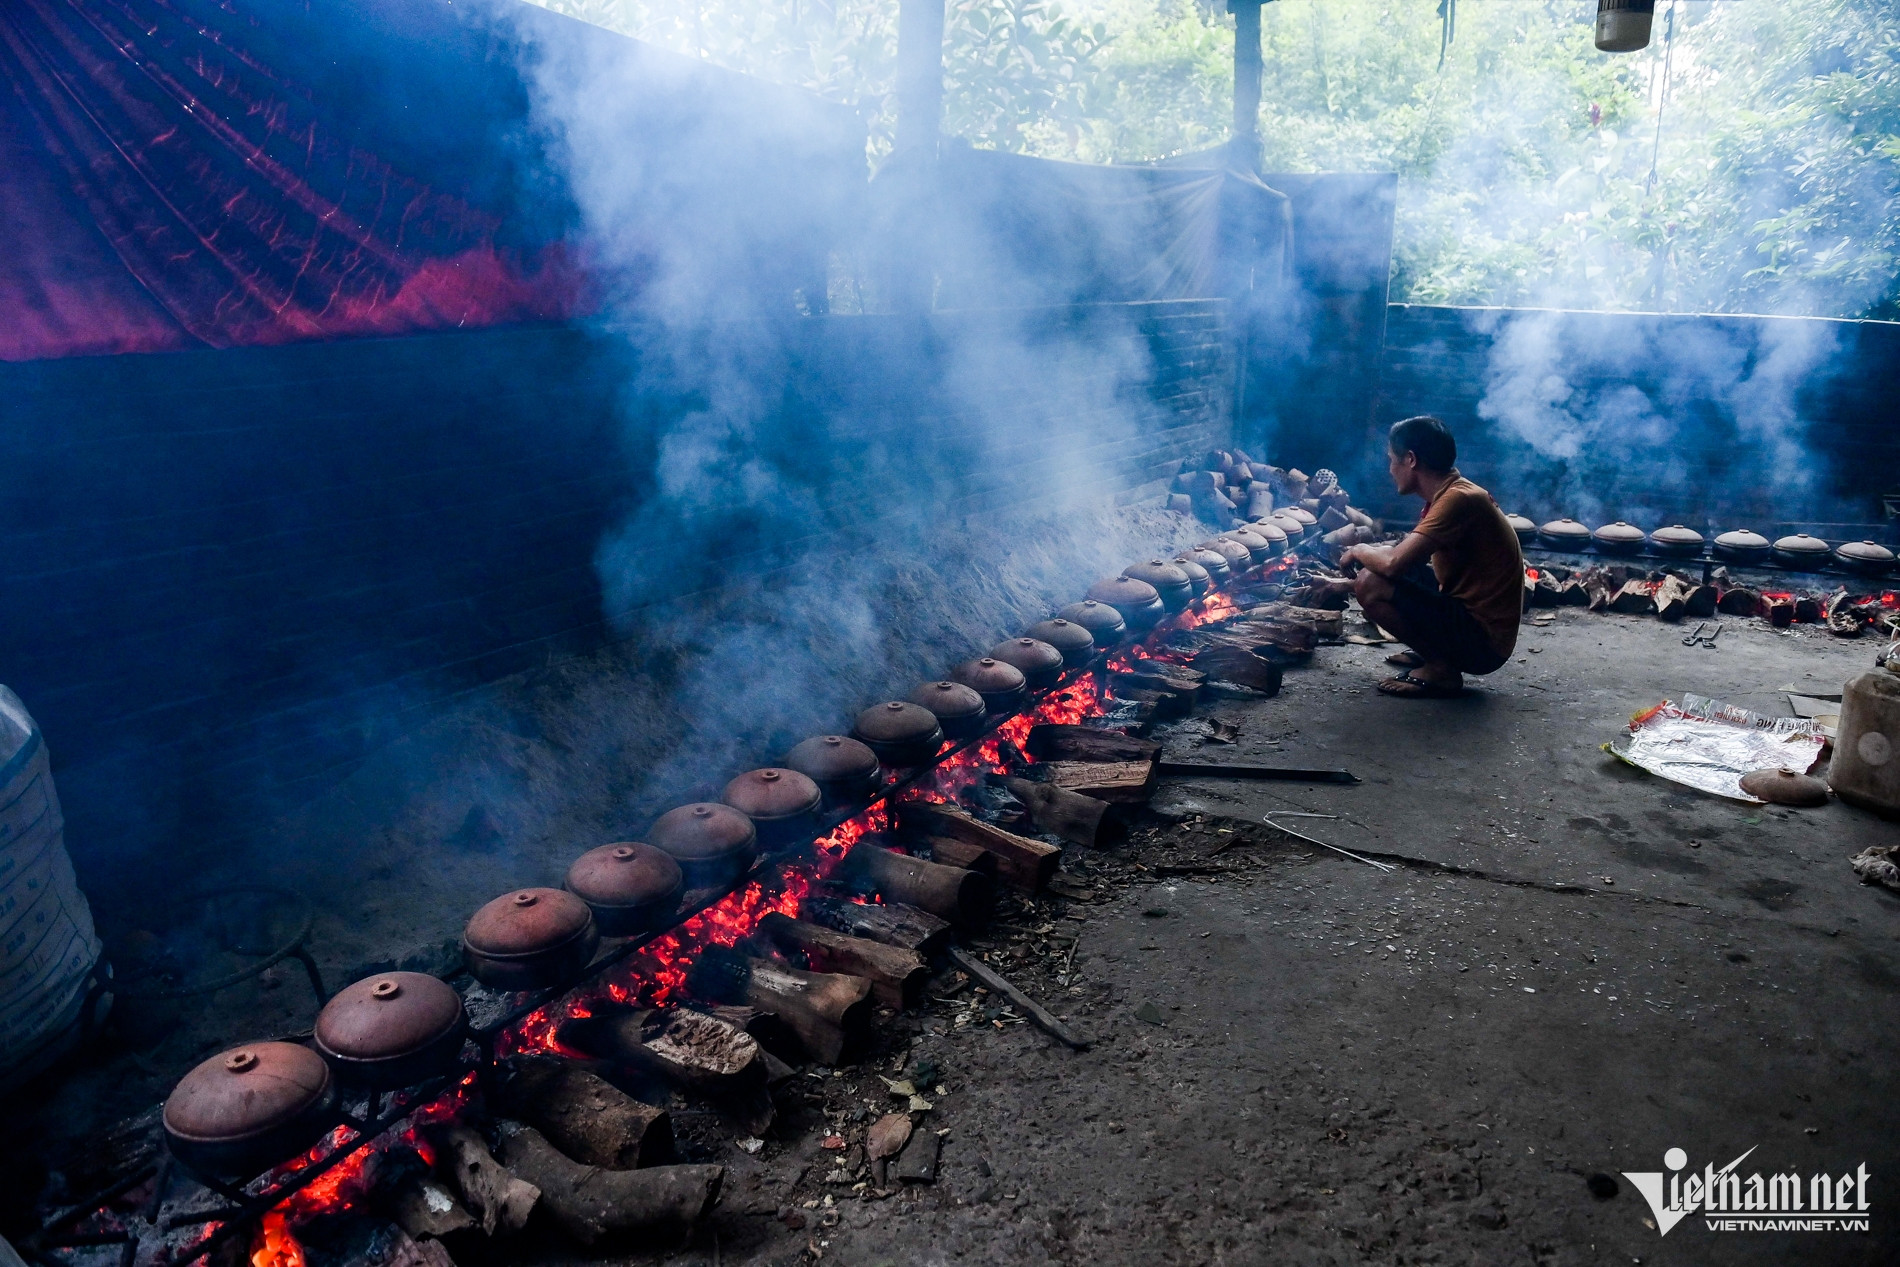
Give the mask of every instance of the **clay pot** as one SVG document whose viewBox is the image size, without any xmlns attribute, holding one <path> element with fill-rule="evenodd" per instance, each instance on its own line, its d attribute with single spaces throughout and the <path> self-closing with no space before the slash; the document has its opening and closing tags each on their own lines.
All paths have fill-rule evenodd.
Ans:
<svg viewBox="0 0 1900 1267">
<path fill-rule="evenodd" d="M 1717 556 L 1728 561 L 1746 564 L 1768 560 L 1772 547 L 1768 539 L 1754 532 L 1743 529 L 1721 533 L 1714 540 L 1714 551 Z"/>
<path fill-rule="evenodd" d="M 1045 690 L 1059 683 L 1065 664 L 1063 652 L 1052 644 L 1033 637 L 1025 636 L 1004 641 L 990 650 L 989 657 L 1015 667 L 1023 674 L 1030 690 Z"/>
<path fill-rule="evenodd" d="M 1832 553 L 1830 547 L 1820 538 L 1803 533 L 1785 536 L 1773 542 L 1773 551 L 1776 558 L 1786 565 L 1797 567 L 1818 568 L 1828 560 Z"/>
<path fill-rule="evenodd" d="M 1615 521 L 1598 527 L 1592 535 L 1596 548 L 1605 553 L 1620 555 L 1636 554 L 1642 550 L 1648 537 L 1641 529 L 1622 521 Z"/>
<path fill-rule="evenodd" d="M 1894 552 L 1870 540 L 1857 542 L 1846 542 L 1834 550 L 1835 558 L 1844 566 L 1854 571 L 1869 575 L 1883 575 L 1893 568 L 1895 561 Z"/>
<path fill-rule="evenodd" d="M 318 1053 L 295 1043 L 257 1042 L 221 1053 L 196 1066 L 177 1084 L 163 1107 L 162 1120 L 170 1152 L 184 1166 L 197 1174 L 221 1179 L 246 1180 L 309 1149 L 334 1122 L 335 1096 L 330 1068 Z"/>
<path fill-rule="evenodd" d="M 1519 539 L 1520 546 L 1534 543 L 1537 537 L 1538 529 L 1535 522 L 1524 516 L 1516 514 L 1506 514 L 1505 518 Z"/>
<path fill-rule="evenodd" d="M 918 704 L 900 701 L 891 701 L 863 710 L 854 721 L 853 735 L 873 751 L 883 765 L 900 768 L 922 766 L 934 759 L 944 742 L 943 732 L 935 715 Z"/>
<path fill-rule="evenodd" d="M 735 777 L 723 788 L 721 801 L 753 821 L 759 848 L 770 850 L 802 846 L 810 843 L 819 833 L 819 813 L 823 799 L 822 791 L 814 780 L 796 770 L 764 767 Z"/>
<path fill-rule="evenodd" d="M 1306 523 L 1299 519 L 1294 518 L 1289 510 L 1281 510 L 1268 517 L 1268 521 L 1279 528 L 1285 534 L 1288 548 L 1293 548 L 1306 538 L 1308 531 Z M 1315 519 L 1314 527 L 1318 526 Z"/>
<path fill-rule="evenodd" d="M 1228 558 L 1217 551 L 1204 546 L 1197 546 L 1183 552 L 1180 558 L 1191 560 L 1206 570 L 1211 587 L 1218 587 L 1225 584 L 1231 575 Z"/>
<path fill-rule="evenodd" d="M 802 741 L 786 754 L 782 764 L 811 778 L 820 787 L 826 806 L 833 808 L 854 804 L 875 794 L 881 783 L 879 758 L 871 749 L 858 740 L 839 735 L 813 736 Z"/>
<path fill-rule="evenodd" d="M 1246 530 L 1267 540 L 1272 556 L 1277 557 L 1284 555 L 1291 544 L 1287 532 L 1269 516 L 1246 525 Z"/>
<path fill-rule="evenodd" d="M 1258 565 L 1267 561 L 1274 557 L 1276 553 L 1275 544 L 1262 534 L 1251 530 L 1250 526 L 1240 526 L 1224 534 L 1249 549 L 1251 564 Z"/>
<path fill-rule="evenodd" d="M 1302 505 L 1295 505 L 1287 508 L 1283 511 L 1276 512 L 1276 517 L 1283 515 L 1297 520 L 1309 534 L 1317 524 L 1317 512 Z"/>
<path fill-rule="evenodd" d="M 1579 521 L 1567 518 L 1561 518 L 1542 524 L 1537 532 L 1546 544 L 1562 549 L 1580 551 L 1590 544 L 1592 537 L 1590 529 Z"/>
<path fill-rule="evenodd" d="M 1062 617 L 1055 617 L 1035 624 L 1026 631 L 1026 636 L 1056 648 L 1062 656 L 1065 667 L 1072 668 L 1084 666 L 1094 658 L 1095 644 L 1093 636 L 1086 627 Z"/>
<path fill-rule="evenodd" d="M 1702 552 L 1704 541 L 1703 534 L 1682 525 L 1674 525 L 1657 529 L 1649 534 L 1648 541 L 1651 550 L 1658 555 L 1685 557 L 1698 555 Z"/>
<path fill-rule="evenodd" d="M 1025 674 L 1012 664 L 987 656 L 957 665 L 950 676 L 953 681 L 975 690 L 982 698 L 987 712 L 993 715 L 1014 712 L 1026 703 L 1027 685 Z"/>
<path fill-rule="evenodd" d="M 988 712 L 983 696 L 972 687 L 954 681 L 939 681 L 921 685 L 909 695 L 909 702 L 922 706 L 936 716 L 945 738 L 956 741 L 982 732 Z"/>
<path fill-rule="evenodd" d="M 373 1090 L 395 1090 L 451 1071 L 457 1066 L 469 1026 L 461 997 L 450 985 L 430 975 L 412 972 L 389 972 L 372 976 L 344 988 L 325 1005 L 315 1022 L 314 1041 L 341 1081 Z"/>
<path fill-rule="evenodd" d="M 1068 605 L 1056 613 L 1056 617 L 1082 626 L 1090 633 L 1096 648 L 1105 650 L 1119 642 L 1127 634 L 1127 624 L 1120 612 L 1110 605 L 1086 598 L 1083 602 Z"/>
<path fill-rule="evenodd" d="M 1219 553 L 1228 563 L 1230 577 L 1237 576 L 1252 568 L 1252 555 L 1250 550 L 1239 542 L 1225 537 L 1220 537 L 1200 544 L 1196 549 Z"/>
<path fill-rule="evenodd" d="M 1170 561 L 1188 575 L 1192 595 L 1197 598 L 1206 595 L 1214 585 L 1211 576 L 1206 568 L 1184 553 L 1176 557 Z M 1225 560 L 1222 558 L 1222 567 L 1225 571 Z"/>
<path fill-rule="evenodd" d="M 498 991 L 526 991 L 568 984 L 588 965 L 598 947 L 599 933 L 589 908 L 577 895 L 553 888 L 528 888 L 505 894 L 482 906 L 464 927 L 463 944 L 464 965 L 477 980 Z"/>
<path fill-rule="evenodd" d="M 1144 582 L 1154 588 L 1167 612 L 1184 611 L 1194 596 L 1191 579 L 1185 570 L 1175 564 L 1159 559 L 1131 565 L 1124 570 L 1123 577 Z"/>
<path fill-rule="evenodd" d="M 646 833 L 646 840 L 672 857 L 680 865 L 688 888 L 720 887 L 734 880 L 752 865 L 758 841 L 757 827 L 745 814 L 723 803 L 697 803 L 678 807 L 663 814 Z"/>
<path fill-rule="evenodd" d="M 1821 779 L 1785 767 L 1751 771 L 1739 779 L 1741 791 L 1768 803 L 1800 807 L 1814 807 L 1828 804 L 1828 785 Z"/>
<path fill-rule="evenodd" d="M 643 842 L 615 842 L 587 851 L 572 863 L 566 875 L 565 887 L 585 902 L 593 915 L 598 929 L 604 936 L 627 937 L 664 927 L 676 912 L 684 889 L 684 874 L 678 863 L 666 852 Z"/>
<path fill-rule="evenodd" d="M 1096 582 L 1087 592 L 1087 599 L 1112 605 L 1123 616 L 1129 630 L 1136 634 L 1146 633 L 1165 616 L 1165 610 L 1154 587 L 1145 582 L 1122 576 Z"/>
</svg>

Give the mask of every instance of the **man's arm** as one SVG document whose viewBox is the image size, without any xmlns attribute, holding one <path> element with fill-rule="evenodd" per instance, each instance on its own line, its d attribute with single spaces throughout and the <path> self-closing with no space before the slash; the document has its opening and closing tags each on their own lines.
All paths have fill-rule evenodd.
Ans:
<svg viewBox="0 0 1900 1267">
<path fill-rule="evenodd" d="M 1429 557 L 1435 548 L 1435 542 L 1430 538 L 1414 530 L 1395 546 L 1356 545 L 1350 548 L 1341 556 L 1341 563 L 1357 563 L 1389 580 L 1395 580 Z"/>
</svg>

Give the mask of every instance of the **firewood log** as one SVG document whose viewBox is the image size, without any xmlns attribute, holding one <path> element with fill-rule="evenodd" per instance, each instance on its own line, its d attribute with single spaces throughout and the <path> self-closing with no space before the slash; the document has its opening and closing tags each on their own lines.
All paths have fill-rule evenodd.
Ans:
<svg viewBox="0 0 1900 1267">
<path fill-rule="evenodd" d="M 1125 826 L 1110 815 L 1108 802 L 1050 783 L 1033 782 L 1022 778 L 1005 779 L 1005 787 L 1028 808 L 1031 819 L 1037 827 L 1074 843 L 1091 846 L 1103 845 L 1126 836 Z"/>
<path fill-rule="evenodd" d="M 583 1163 L 610 1169 L 629 1169 L 672 1161 L 677 1153 L 667 1111 L 639 1102 L 587 1069 L 566 1062 L 532 1061 L 516 1066 L 500 1083 L 500 1110 L 539 1129 L 567 1155 Z"/>
<path fill-rule="evenodd" d="M 1631 580 L 1625 582 L 1609 602 L 1609 610 L 1622 614 L 1653 614 L 1656 609 L 1652 594 L 1646 582 L 1639 580 Z"/>
<path fill-rule="evenodd" d="M 695 996 L 723 1002 L 743 1002 L 776 1014 L 797 1037 L 811 1057 L 826 1065 L 836 1065 L 847 1050 L 858 1048 L 868 1036 L 874 1009 L 871 981 L 857 976 L 808 972 L 715 945 L 704 949 L 689 971 L 687 986 Z"/>
<path fill-rule="evenodd" d="M 944 837 L 931 837 L 928 842 L 931 860 L 943 865 L 978 871 L 984 874 L 995 876 L 997 869 L 997 859 L 993 854 L 979 846 L 962 841 Z"/>
<path fill-rule="evenodd" d="M 1193 666 L 1215 680 L 1229 682 L 1270 695 L 1277 694 L 1281 687 L 1283 678 L 1283 667 L 1251 650 L 1232 647 L 1214 647 L 1194 655 Z"/>
<path fill-rule="evenodd" d="M 895 852 L 871 836 L 856 843 L 837 873 L 838 882 L 864 894 L 876 893 L 885 899 L 916 907 L 966 928 L 979 927 L 987 921 L 993 901 L 993 888 L 989 877 L 979 872 L 945 866 Z"/>
<path fill-rule="evenodd" d="M 1034 780 L 1112 804 L 1130 805 L 1146 803 L 1154 793 L 1156 777 L 1156 762 L 1152 760 L 1113 763 L 1052 761 L 1038 763 L 1029 771 Z"/>
<path fill-rule="evenodd" d="M 1721 593 L 1718 599 L 1717 608 L 1721 613 L 1742 616 L 1755 616 L 1761 613 L 1762 600 L 1757 592 L 1744 587 L 1735 587 Z"/>
<path fill-rule="evenodd" d="M 515 1175 L 496 1160 L 479 1134 L 466 1124 L 450 1121 L 426 1127 L 424 1132 L 439 1151 L 438 1168 L 479 1221 L 485 1235 L 493 1236 L 498 1232 L 518 1232 L 525 1226 L 542 1193 L 533 1183 Z"/>
<path fill-rule="evenodd" d="M 921 836 L 942 836 L 980 846 L 996 856 L 998 877 L 1015 887 L 1033 893 L 1041 891 L 1060 864 L 1061 851 L 1057 846 L 1019 836 L 950 807 L 928 802 L 905 802 L 897 806 L 902 830 Z"/>
<path fill-rule="evenodd" d="M 1762 600 L 1762 614 L 1774 628 L 1787 628 L 1793 623 L 1795 614 L 1795 604 L 1791 599 L 1783 598 Z"/>
<path fill-rule="evenodd" d="M 1152 760 L 1158 756 L 1161 746 L 1158 742 L 1074 725 L 1045 723 L 1034 726 L 1029 733 L 1026 744 L 1029 755 L 1039 760 L 1096 761 L 1105 762 Z"/>
<path fill-rule="evenodd" d="M 801 917 L 850 934 L 906 949 L 926 958 L 931 957 L 948 941 L 952 930 L 950 922 L 917 908 L 894 901 L 863 903 L 835 897 L 814 896 L 801 903 Z"/>
<path fill-rule="evenodd" d="M 563 1045 L 700 1095 L 749 1132 L 758 1135 L 770 1128 L 776 1111 L 769 1093 L 770 1065 L 759 1041 L 743 1028 L 706 1012 L 679 1008 L 651 1009 L 606 1006 L 590 1016 L 563 1021 L 557 1034 Z M 558 1135 L 547 1133 L 571 1158 L 604 1166 L 605 1162 L 566 1146 Z"/>
<path fill-rule="evenodd" d="M 877 1000 L 889 1007 L 901 1009 L 912 1007 L 920 996 L 929 971 L 921 957 L 911 951 L 843 933 L 810 922 L 771 912 L 761 919 L 757 931 L 782 948 L 792 948 L 802 951 L 817 970 L 863 977 L 871 981 Z"/>
<path fill-rule="evenodd" d="M 711 1210 L 724 1177 L 724 1168 L 717 1165 L 675 1165 L 636 1170 L 607 1170 L 569 1160 L 533 1127 L 516 1126 L 504 1136 L 503 1155 L 509 1169 L 543 1193 L 543 1207 L 563 1233 L 586 1246 L 608 1235 L 662 1227 L 695 1224 Z"/>
<path fill-rule="evenodd" d="M 1681 620 L 1686 611 L 1690 588 L 1673 576 L 1665 576 L 1652 595 L 1653 610 L 1660 619 L 1670 622 Z"/>
</svg>

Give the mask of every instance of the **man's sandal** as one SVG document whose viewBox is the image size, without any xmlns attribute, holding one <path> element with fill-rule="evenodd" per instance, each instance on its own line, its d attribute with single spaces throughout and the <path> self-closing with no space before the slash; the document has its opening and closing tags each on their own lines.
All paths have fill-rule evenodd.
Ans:
<svg viewBox="0 0 1900 1267">
<path fill-rule="evenodd" d="M 1460 697 L 1464 691 L 1463 683 L 1437 682 L 1416 678 L 1408 671 L 1393 678 L 1380 682 L 1377 687 L 1379 692 L 1398 698 L 1415 698 L 1444 699 Z"/>
</svg>

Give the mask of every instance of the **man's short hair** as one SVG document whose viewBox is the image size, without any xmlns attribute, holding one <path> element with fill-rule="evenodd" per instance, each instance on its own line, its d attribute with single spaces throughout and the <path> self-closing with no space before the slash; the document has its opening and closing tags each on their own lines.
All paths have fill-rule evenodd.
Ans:
<svg viewBox="0 0 1900 1267">
<path fill-rule="evenodd" d="M 1404 419 L 1392 425 L 1389 432 L 1389 446 L 1392 453 L 1402 458 L 1408 451 L 1414 454 L 1419 468 L 1434 473 L 1448 472 L 1455 466 L 1457 445 L 1446 423 L 1434 416 L 1422 415 Z"/>
</svg>

